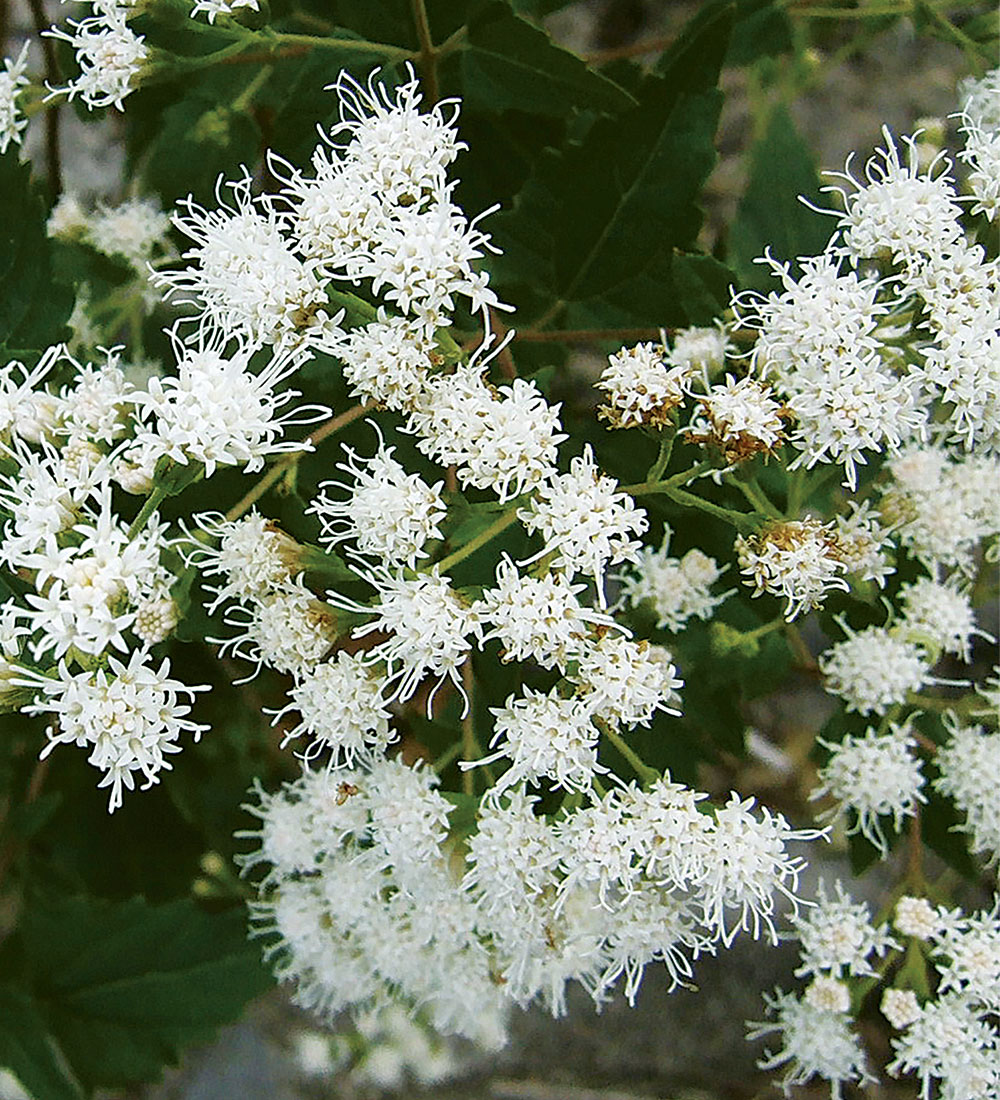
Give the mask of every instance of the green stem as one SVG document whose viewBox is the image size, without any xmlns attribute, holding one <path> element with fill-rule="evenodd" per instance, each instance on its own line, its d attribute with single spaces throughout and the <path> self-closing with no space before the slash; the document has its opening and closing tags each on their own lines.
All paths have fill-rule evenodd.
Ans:
<svg viewBox="0 0 1000 1100">
<path fill-rule="evenodd" d="M 306 45 L 313 48 L 373 54 L 395 61 L 412 60 L 419 56 L 414 51 L 400 47 L 361 39 L 345 38 L 338 38 L 272 31 L 266 37 L 277 46 L 285 44 L 292 45 Z"/>
<path fill-rule="evenodd" d="M 441 572 L 445 572 L 453 566 L 471 555 L 516 521 L 517 517 L 517 509 L 513 508 L 503 514 L 489 526 L 449 555 L 434 565 Z"/>
<path fill-rule="evenodd" d="M 721 506 L 681 489 L 682 488 L 659 489 L 676 503 L 701 510 L 735 527 L 740 533 L 750 534 L 757 530 L 765 518 L 756 513 L 745 513 Z"/>
<path fill-rule="evenodd" d="M 653 782 L 661 775 L 656 769 L 647 765 L 615 729 L 611 724 L 601 719 L 594 719 L 601 732 L 634 769 L 644 785 Z"/>
<path fill-rule="evenodd" d="M 411 0 L 411 9 L 420 46 L 420 68 L 430 103 L 436 103 L 439 97 L 437 75 L 437 58 L 431 35 L 428 17 L 424 0 Z"/>
<path fill-rule="evenodd" d="M 441 775 L 448 766 L 449 766 L 462 754 L 464 746 L 464 740 L 457 740 L 446 750 L 439 756 L 435 760 L 432 765 L 432 769 L 437 775 Z"/>
<path fill-rule="evenodd" d="M 654 483 L 660 480 L 669 463 L 676 437 L 676 431 L 668 428 L 664 430 L 661 438 L 659 451 L 657 459 L 647 473 L 647 483 Z"/>
<path fill-rule="evenodd" d="M 269 79 L 273 71 L 273 65 L 264 65 L 256 74 L 244 90 L 232 103 L 232 110 L 237 113 L 246 113 L 250 106 L 256 93 Z"/>
<path fill-rule="evenodd" d="M 622 491 L 635 495 L 650 495 L 658 493 L 665 493 L 669 494 L 671 490 L 684 485 L 715 466 L 711 461 L 703 461 L 665 480 L 656 480 L 652 477 L 645 482 L 621 487 Z M 655 467 L 650 473 L 655 472 Z"/>
<path fill-rule="evenodd" d="M 755 479 L 745 480 L 737 477 L 734 481 L 736 486 L 743 494 L 747 500 L 756 510 L 776 519 L 783 518 L 781 513 L 765 494 Z"/>
<path fill-rule="evenodd" d="M 157 484 L 144 503 L 140 511 L 128 529 L 127 536 L 129 540 L 134 539 L 145 527 L 148 521 L 159 505 L 164 500 L 168 493 L 167 488 L 162 484 Z"/>
</svg>

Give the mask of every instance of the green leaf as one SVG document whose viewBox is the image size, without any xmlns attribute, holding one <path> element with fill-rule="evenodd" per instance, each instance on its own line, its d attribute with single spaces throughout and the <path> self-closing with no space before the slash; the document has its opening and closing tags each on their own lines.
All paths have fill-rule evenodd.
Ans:
<svg viewBox="0 0 1000 1100">
<path fill-rule="evenodd" d="M 467 47 L 461 53 L 465 104 L 471 109 L 497 112 L 515 109 L 537 114 L 562 116 L 574 108 L 589 108 L 612 111 L 627 108 L 633 101 L 630 95 L 610 80 L 591 69 L 577 56 L 555 45 L 546 33 L 514 14 L 503 0 L 490 0 L 470 17 L 467 30 Z"/>
<path fill-rule="evenodd" d="M 27 349 L 44 347 L 61 340 L 73 303 L 73 292 L 69 287 L 53 278 L 50 249 L 45 227 L 45 212 L 41 198 L 32 183 L 30 165 L 19 161 L 16 146 L 0 158 L 0 348 Z"/>
<path fill-rule="evenodd" d="M 247 1002 L 270 986 L 270 978 L 261 965 L 257 947 L 247 941 L 243 909 L 210 914 L 185 899 L 154 907 L 139 898 L 115 904 L 84 898 L 57 898 L 28 907 L 23 920 L 25 955 L 39 1001 L 44 1005 L 50 1026 L 78 1077 L 88 1086 L 114 1086 L 157 1078 L 164 1064 L 175 1062 L 181 1045 L 210 1038 L 216 1028 L 237 1018 Z"/>
<path fill-rule="evenodd" d="M 715 159 L 713 139 L 722 97 L 715 87 L 727 44 L 733 14 L 727 8 L 676 49 L 664 76 L 648 75 L 638 88 L 638 105 L 615 118 L 599 118 L 579 144 L 571 144 L 541 161 L 509 218 L 499 220 L 498 243 L 506 249 L 511 242 L 525 264 L 532 248 L 543 254 L 535 278 L 551 275 L 550 292 L 567 301 L 584 301 L 625 285 L 677 248 L 691 248 L 702 223 L 696 200 Z"/>
<path fill-rule="evenodd" d="M 820 202 L 819 182 L 810 153 L 786 109 L 780 105 L 774 111 L 765 132 L 752 148 L 749 181 L 730 234 L 728 259 L 744 286 L 761 289 L 774 287 L 769 267 L 753 262 L 769 244 L 776 259 L 783 260 L 823 252 L 833 228 L 832 221 L 807 208 L 797 197 L 802 194 L 813 202 Z"/>
<path fill-rule="evenodd" d="M 69 1072 L 64 1058 L 50 1035 L 36 1005 L 30 996 L 10 985 L 2 985 L 0 989 L 0 1066 L 12 1072 L 27 1091 L 40 1100 L 80 1100 L 83 1094 Z"/>
</svg>

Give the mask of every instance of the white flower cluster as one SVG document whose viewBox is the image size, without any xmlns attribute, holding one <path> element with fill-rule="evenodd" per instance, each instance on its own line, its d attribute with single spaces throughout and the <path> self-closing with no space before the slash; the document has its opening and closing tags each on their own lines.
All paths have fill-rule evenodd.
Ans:
<svg viewBox="0 0 1000 1100">
<path fill-rule="evenodd" d="M 991 910 L 965 915 L 959 910 L 935 909 L 924 898 L 904 897 L 897 904 L 895 923 L 899 933 L 919 940 L 937 981 L 933 999 L 904 986 L 886 988 L 880 1008 L 897 1034 L 892 1040 L 894 1059 L 887 1068 L 895 1076 L 914 1074 L 921 1079 L 921 1097 L 928 1097 L 936 1083 L 940 1096 L 949 1100 L 974 1100 L 997 1095 L 1000 1088 L 1000 1042 L 995 1023 L 1000 1007 L 1000 899 L 996 899 Z"/>
<path fill-rule="evenodd" d="M 772 919 L 777 892 L 791 897 L 802 861 L 786 855 L 785 842 L 808 835 L 736 796 L 711 814 L 698 807 L 703 795 L 662 778 L 647 791 L 625 786 L 575 811 L 547 818 L 536 813 L 537 798 L 519 788 L 484 802 L 466 848 L 447 831 L 452 804 L 436 792 L 433 772 L 382 759 L 363 772 L 340 768 L 307 773 L 274 795 L 259 791 L 249 810 L 261 819 L 258 849 L 244 859 L 245 871 L 265 867 L 263 899 L 253 906 L 256 927 L 274 940 L 269 948 L 280 976 L 297 981 L 296 1000 L 330 1018 L 348 1005 L 361 1013 L 396 998 L 427 1009 L 436 1028 L 497 1046 L 503 1039 L 509 1006 L 541 999 L 556 1015 L 565 1011 L 566 986 L 576 980 L 600 1004 L 623 975 L 627 999 L 634 1000 L 646 964 L 662 960 L 674 986 L 690 978 L 692 959 L 731 941 L 742 928 L 776 937 Z"/>
<path fill-rule="evenodd" d="M 78 96 L 91 109 L 112 106 L 122 111 L 124 99 L 134 90 L 148 62 L 149 53 L 143 36 L 137 34 L 127 25 L 132 5 L 131 0 L 92 0 L 91 13 L 82 19 L 67 19 L 68 30 L 55 25 L 44 33 L 50 37 L 67 42 L 74 52 L 80 73 L 63 88 L 50 88 L 49 99 L 63 94 L 71 100 Z"/>
<path fill-rule="evenodd" d="M 0 155 L 6 154 L 8 148 L 11 143 L 20 145 L 23 133 L 27 126 L 27 119 L 22 116 L 18 103 L 18 98 L 21 91 L 29 82 L 26 72 L 29 43 L 25 42 L 16 59 L 4 58 L 4 69 L 0 74 Z"/>
<path fill-rule="evenodd" d="M 982 726 L 965 724 L 952 714 L 946 716 L 950 737 L 935 756 L 935 763 L 940 774 L 934 782 L 935 789 L 952 798 L 964 820 L 963 829 L 969 834 L 971 851 L 984 854 L 992 865 L 1000 861 L 1000 788 L 996 781 L 996 769 L 1000 748 L 1000 731 L 989 732 Z"/>
<path fill-rule="evenodd" d="M 88 213 L 75 195 L 66 191 L 53 207 L 47 222 L 49 236 L 69 240 L 82 240 L 107 256 L 126 260 L 138 273 L 146 274 L 148 262 L 155 258 L 159 261 L 173 252 L 169 239 L 170 219 L 162 210 L 156 200 L 147 198 L 130 198 L 117 205 L 98 204 L 97 209 Z"/>
</svg>

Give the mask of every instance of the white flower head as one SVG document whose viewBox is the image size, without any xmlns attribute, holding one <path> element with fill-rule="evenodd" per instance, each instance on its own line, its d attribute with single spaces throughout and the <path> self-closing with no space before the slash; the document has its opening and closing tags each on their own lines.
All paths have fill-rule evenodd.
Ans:
<svg viewBox="0 0 1000 1100">
<path fill-rule="evenodd" d="M 930 669 L 925 655 L 919 647 L 881 627 L 872 626 L 850 635 L 826 651 L 819 658 L 820 669 L 824 676 L 826 690 L 842 698 L 848 710 L 857 712 L 863 716 L 870 714 L 882 715 L 893 705 L 904 702 L 910 692 L 917 692 L 929 682 Z"/>
<path fill-rule="evenodd" d="M 259 0 L 193 0 L 193 6 L 190 12 L 191 19 L 202 13 L 206 14 L 209 23 L 212 24 L 219 15 L 232 16 L 238 13 L 240 9 L 249 9 L 255 12 L 259 11 Z"/>
<path fill-rule="evenodd" d="M 785 439 L 784 422 L 786 414 L 784 407 L 774 396 L 771 386 L 750 376 L 738 379 L 728 374 L 724 382 L 713 386 L 704 394 L 697 397 L 700 408 L 685 431 L 687 440 L 717 450 L 728 467 L 748 460 L 759 454 L 771 454 Z"/>
<path fill-rule="evenodd" d="M 42 34 L 65 41 L 74 49 L 80 74 L 63 88 L 51 88 L 47 100 L 62 94 L 71 100 L 78 95 L 89 108 L 101 108 L 113 105 L 123 111 L 123 101 L 135 88 L 147 65 L 148 53 L 143 36 L 136 35 L 128 25 L 126 13 L 119 7 L 107 5 L 98 14 L 79 21 L 66 20 L 71 32 L 54 26 Z"/>
<path fill-rule="evenodd" d="M 956 716 L 948 715 L 949 741 L 936 753 L 935 762 L 940 774 L 933 784 L 936 790 L 952 798 L 965 820 L 962 829 L 970 835 L 970 847 L 973 853 L 983 853 L 992 865 L 1000 859 L 1000 787 L 996 782 L 996 763 L 1000 753 L 1000 732 L 987 732 L 982 726 L 964 725 Z"/>
<path fill-rule="evenodd" d="M 954 585 L 924 577 L 904 587 L 900 593 L 903 611 L 901 622 L 902 633 L 935 654 L 941 652 L 961 657 L 967 664 L 971 658 L 971 639 L 976 634 L 992 640 L 976 627 L 975 615 L 969 596 Z"/>
<path fill-rule="evenodd" d="M 889 848 L 880 819 L 890 815 L 896 832 L 901 829 L 904 819 L 916 815 L 919 803 L 927 801 L 922 792 L 924 782 L 919 758 L 915 754 L 916 742 L 909 724 L 890 723 L 886 733 L 870 727 L 863 736 L 847 735 L 840 742 L 832 743 L 819 739 L 819 743 L 831 751 L 830 759 L 819 770 L 820 785 L 810 795 L 811 800 L 828 794 L 837 804 L 829 816 L 836 816 L 851 810 L 857 818 L 847 833 L 860 833 L 885 856 Z"/>
<path fill-rule="evenodd" d="M 21 89 L 29 83 L 26 71 L 29 43 L 25 42 L 17 58 L 13 60 L 9 57 L 4 59 L 4 70 L 0 72 L 0 155 L 6 154 L 8 148 L 11 143 L 20 145 L 23 132 L 27 126 L 27 119 L 21 115 L 17 100 Z"/>
<path fill-rule="evenodd" d="M 607 393 L 607 403 L 598 413 L 615 428 L 626 428 L 642 425 L 661 427 L 670 422 L 672 411 L 686 399 L 685 385 L 693 370 L 686 364 L 668 365 L 663 347 L 647 341 L 630 348 L 625 347 L 611 356 L 596 386 Z"/>
<path fill-rule="evenodd" d="M 801 947 L 802 962 L 795 975 L 826 975 L 838 978 L 873 974 L 872 956 L 883 956 L 889 948 L 898 946 L 889 934 L 885 925 L 872 925 L 869 907 L 864 903 L 855 903 L 845 891 L 838 880 L 835 884 L 836 897 L 828 897 L 824 880 L 819 880 L 817 904 L 804 913 L 793 916 L 791 920 Z"/>
<path fill-rule="evenodd" d="M 603 576 L 607 565 L 636 560 L 640 545 L 635 537 L 644 533 L 648 525 L 644 510 L 636 507 L 628 495 L 618 490 L 616 481 L 598 470 L 591 447 L 587 444 L 582 455 L 571 460 L 569 473 L 555 474 L 538 488 L 526 507 L 518 512 L 518 517 L 529 532 L 539 532 L 546 546 L 538 557 L 552 554 L 552 568 L 566 570 L 569 575 L 583 573 L 593 577 L 602 606 L 604 602 Z"/>
<path fill-rule="evenodd" d="M 569 677 L 576 682 L 583 697 L 592 707 L 596 717 L 628 726 L 648 725 L 658 710 L 675 715 L 679 714 L 677 689 L 683 686 L 668 651 L 661 647 L 642 642 L 637 643 L 618 634 L 604 633 L 598 640 L 585 646 L 580 654 L 576 672 Z"/>
<path fill-rule="evenodd" d="M 171 221 L 154 199 L 134 198 L 112 207 L 100 205 L 94 215 L 88 219 L 87 233 L 90 243 L 99 251 L 109 256 L 121 256 L 136 268 L 142 271 L 157 249 L 164 251 L 169 249 L 168 233 Z"/>
</svg>

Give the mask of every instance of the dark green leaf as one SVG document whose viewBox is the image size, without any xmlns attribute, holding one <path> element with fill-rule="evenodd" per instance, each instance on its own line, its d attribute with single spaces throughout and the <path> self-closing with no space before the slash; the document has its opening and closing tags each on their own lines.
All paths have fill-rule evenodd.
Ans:
<svg viewBox="0 0 1000 1100">
<path fill-rule="evenodd" d="M 48 1032 L 45 1024 L 32 998 L 24 992 L 9 985 L 0 986 L 0 1066 L 12 1072 L 28 1092 L 40 1100 L 81 1100 L 82 1093 L 70 1074 L 64 1058 Z"/>
<path fill-rule="evenodd" d="M 833 229 L 832 221 L 806 207 L 797 197 L 802 194 L 814 202 L 820 201 L 819 182 L 811 156 L 787 111 L 779 105 L 772 115 L 765 133 L 752 149 L 749 181 L 729 237 L 729 260 L 744 286 L 758 288 L 772 287 L 774 283 L 769 267 L 753 262 L 769 244 L 776 259 L 782 260 L 821 253 Z"/>
<path fill-rule="evenodd" d="M 53 278 L 49 241 L 46 234 L 43 203 L 31 181 L 30 165 L 20 163 L 16 146 L 0 157 L 0 348 L 40 348 L 61 340 L 73 303 L 73 291 Z"/>
<path fill-rule="evenodd" d="M 243 909 L 210 914 L 185 899 L 154 907 L 139 898 L 115 904 L 84 898 L 57 898 L 30 906 L 24 916 L 23 931 L 28 967 L 54 1033 L 78 1077 L 88 1085 L 118 1085 L 156 1078 L 165 1063 L 175 1061 L 181 1045 L 209 1038 L 217 1027 L 236 1018 L 249 1000 L 266 989 L 271 981 L 260 962 L 258 948 L 247 940 Z"/>
<path fill-rule="evenodd" d="M 602 110 L 620 110 L 632 104 L 632 97 L 610 80 L 591 69 L 577 56 L 555 45 L 546 33 L 514 14 L 503 0 L 489 0 L 471 17 L 467 31 L 468 46 L 461 53 L 465 102 L 470 109 L 497 112 L 515 109 L 537 114 L 563 115 L 575 107 Z"/>
</svg>

